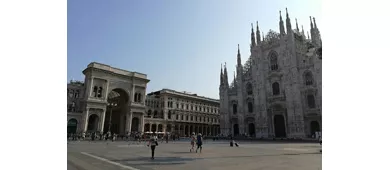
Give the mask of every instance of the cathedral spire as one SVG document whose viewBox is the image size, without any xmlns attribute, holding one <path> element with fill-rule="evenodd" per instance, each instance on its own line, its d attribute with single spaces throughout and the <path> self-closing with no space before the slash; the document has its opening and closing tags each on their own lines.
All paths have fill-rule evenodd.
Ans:
<svg viewBox="0 0 390 170">
<path fill-rule="evenodd" d="M 233 79 L 234 83 L 236 82 L 236 78 L 235 71 L 234 72 L 234 81 Z"/>
<path fill-rule="evenodd" d="M 224 72 L 224 82 L 227 86 L 228 84 L 228 75 L 227 70 L 226 63 L 225 61 Z"/>
<path fill-rule="evenodd" d="M 310 35 L 308 31 L 307 30 L 308 39 L 310 39 Z"/>
<path fill-rule="evenodd" d="M 256 37 L 258 46 L 261 42 L 260 33 L 258 24 L 258 20 L 256 23 L 257 24 Z"/>
<path fill-rule="evenodd" d="M 240 52 L 239 45 L 238 43 L 238 47 L 237 58 L 237 66 L 241 66 L 241 57 Z"/>
<path fill-rule="evenodd" d="M 284 23 L 282 18 L 281 11 L 279 11 L 280 15 L 280 20 L 279 25 L 280 29 L 279 27 L 280 31 L 280 34 L 283 35 L 285 34 Z"/>
<path fill-rule="evenodd" d="M 286 25 L 287 33 L 291 33 L 292 31 L 291 23 L 288 12 L 287 7 L 286 9 Z"/>
<path fill-rule="evenodd" d="M 303 24 L 302 27 L 301 33 L 304 39 L 306 39 L 305 32 L 304 31 Z"/>
<path fill-rule="evenodd" d="M 314 28 L 317 29 L 318 29 L 316 23 L 315 17 L 313 17 L 314 24 Z"/>
<path fill-rule="evenodd" d="M 223 84 L 224 80 L 223 82 L 224 76 L 222 67 L 222 63 L 221 64 L 220 80 L 220 85 L 224 85 Z"/>
<path fill-rule="evenodd" d="M 299 30 L 297 18 L 295 18 L 296 23 L 296 27 L 298 34 L 300 31 Z"/>
<path fill-rule="evenodd" d="M 253 23 L 251 23 L 251 28 L 252 26 L 251 31 L 251 47 L 252 47 L 256 46 L 255 33 L 254 35 Z"/>
<path fill-rule="evenodd" d="M 312 30 L 313 28 L 312 17 L 310 15 L 310 24 Z"/>
</svg>

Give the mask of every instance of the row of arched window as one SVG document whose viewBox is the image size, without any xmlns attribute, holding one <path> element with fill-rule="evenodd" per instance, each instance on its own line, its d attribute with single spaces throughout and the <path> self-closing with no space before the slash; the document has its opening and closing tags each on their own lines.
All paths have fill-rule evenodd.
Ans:
<svg viewBox="0 0 390 170">
<path fill-rule="evenodd" d="M 312 73 L 311 72 L 307 72 L 306 74 L 305 72 L 304 78 L 304 82 L 306 86 L 308 86 L 312 85 L 314 80 L 313 79 Z M 280 89 L 279 84 L 278 82 L 274 82 L 273 84 L 272 82 L 272 94 L 275 95 L 280 95 Z M 253 93 L 253 88 L 251 83 L 249 83 L 246 85 L 246 89 L 247 95 L 252 95 Z"/>
<path fill-rule="evenodd" d="M 309 94 L 309 96 L 308 94 L 306 98 L 307 102 L 307 106 L 310 108 L 316 108 L 315 100 L 315 96 L 311 94 Z M 252 102 L 248 102 L 247 104 L 247 108 L 249 113 L 253 113 L 253 104 Z M 232 107 L 233 107 L 233 114 L 237 114 L 237 105 L 235 102 Z"/>
<path fill-rule="evenodd" d="M 176 120 L 190 121 L 201 122 L 203 118 L 203 122 L 207 122 L 211 123 L 212 122 L 217 123 L 218 121 L 218 119 L 217 118 L 205 117 L 189 115 L 176 114 Z M 153 113 L 153 117 L 152 114 L 152 110 L 148 110 L 148 117 L 159 118 L 164 119 L 163 112 L 162 110 L 160 114 L 159 115 L 157 110 L 156 109 Z M 168 119 L 172 119 L 172 113 L 173 112 L 169 111 L 167 117 Z"/>
<path fill-rule="evenodd" d="M 253 113 L 253 103 L 252 102 L 248 102 L 247 105 L 247 109 L 249 113 Z M 237 104 L 233 104 L 233 114 L 237 114 Z"/>
</svg>

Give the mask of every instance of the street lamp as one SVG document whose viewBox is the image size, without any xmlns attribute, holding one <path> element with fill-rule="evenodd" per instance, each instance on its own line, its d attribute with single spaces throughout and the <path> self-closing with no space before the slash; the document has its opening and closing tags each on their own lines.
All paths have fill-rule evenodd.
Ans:
<svg viewBox="0 0 390 170">
<path fill-rule="evenodd" d="M 112 108 L 118 105 L 116 104 L 118 103 L 113 102 L 109 102 L 111 103 L 108 103 L 109 109 L 110 107 L 110 112 L 109 123 L 108 132 L 111 132 L 112 118 Z"/>
</svg>

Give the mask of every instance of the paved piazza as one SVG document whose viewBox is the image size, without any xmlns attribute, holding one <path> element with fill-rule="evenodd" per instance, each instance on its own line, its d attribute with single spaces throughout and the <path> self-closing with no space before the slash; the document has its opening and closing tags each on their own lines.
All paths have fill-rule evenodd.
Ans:
<svg viewBox="0 0 390 170">
<path fill-rule="evenodd" d="M 216 142 L 210 141 L 205 142 L 202 153 L 189 153 L 189 143 L 181 141 L 180 142 L 160 143 L 156 149 L 155 160 L 150 160 L 150 148 L 146 147 L 145 143 L 140 144 L 128 143 L 119 141 L 112 143 L 100 142 L 92 143 L 85 141 L 81 142 L 69 142 L 67 154 L 68 164 L 68 170 L 115 170 L 119 169 L 140 170 L 152 170 L 156 169 L 163 170 L 224 170 L 258 170 L 262 169 L 267 170 L 315 170 L 322 169 L 321 153 L 319 144 L 309 143 L 292 143 L 246 142 L 240 143 L 240 147 L 230 147 L 227 141 Z"/>
</svg>

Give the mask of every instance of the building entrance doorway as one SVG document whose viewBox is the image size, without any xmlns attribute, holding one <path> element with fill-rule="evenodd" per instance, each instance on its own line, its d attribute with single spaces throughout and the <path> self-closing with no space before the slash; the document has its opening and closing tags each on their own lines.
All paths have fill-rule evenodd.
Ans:
<svg viewBox="0 0 390 170">
<path fill-rule="evenodd" d="M 77 125 L 78 123 L 76 119 L 71 119 L 68 121 L 67 128 L 67 133 L 72 133 L 70 134 L 76 133 L 77 129 Z"/>
<path fill-rule="evenodd" d="M 310 126 L 311 131 L 311 135 L 315 134 L 315 132 L 319 132 L 320 130 L 320 126 L 318 122 L 319 121 L 311 121 Z"/>
<path fill-rule="evenodd" d="M 104 132 L 106 132 L 110 131 L 111 133 L 120 134 L 125 134 L 126 120 L 130 119 L 125 116 L 127 112 L 127 108 L 126 106 L 128 102 L 129 98 L 126 92 L 122 89 L 114 89 L 108 94 L 107 99 L 108 104 L 106 109 L 107 111 L 105 115 Z M 131 121 L 133 120 L 128 120 Z"/>
<path fill-rule="evenodd" d="M 286 137 L 286 131 L 285 124 L 285 120 L 283 115 L 275 115 L 274 118 L 274 123 L 275 137 L 280 138 Z"/>
<path fill-rule="evenodd" d="M 234 133 L 234 136 L 238 136 L 239 134 L 239 128 L 238 124 L 234 124 L 233 128 L 234 130 L 233 129 Z"/>
<path fill-rule="evenodd" d="M 255 127 L 254 123 L 250 123 L 248 126 L 249 135 L 252 137 L 256 136 L 255 135 Z"/>
</svg>

